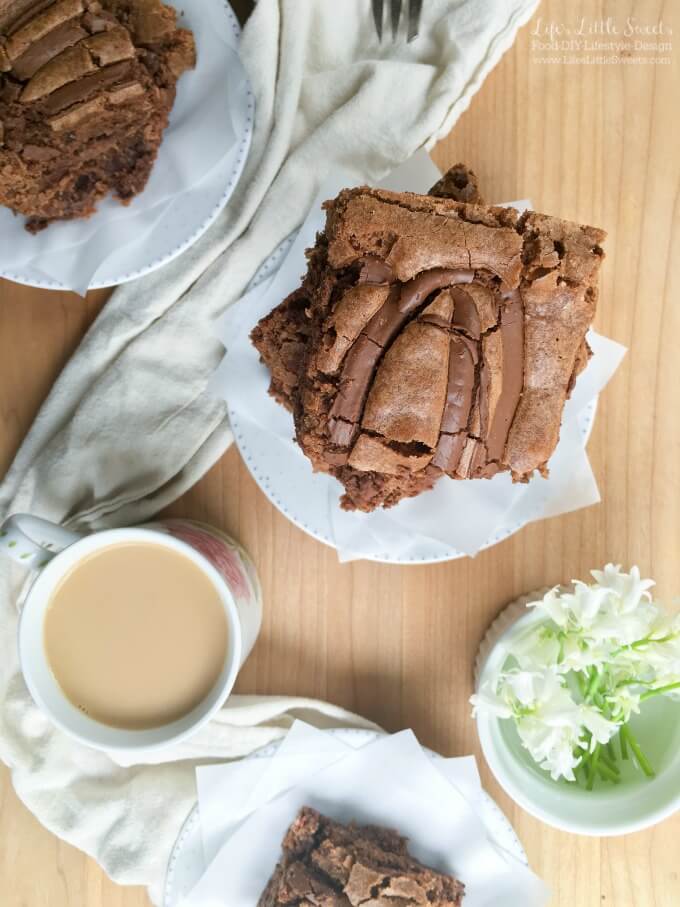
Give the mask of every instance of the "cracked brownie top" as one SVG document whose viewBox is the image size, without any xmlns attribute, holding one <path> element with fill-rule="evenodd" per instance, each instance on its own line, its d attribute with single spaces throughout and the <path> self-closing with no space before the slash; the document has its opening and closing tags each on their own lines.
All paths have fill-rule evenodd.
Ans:
<svg viewBox="0 0 680 907">
<path fill-rule="evenodd" d="M 603 231 L 530 212 L 521 216 L 512 209 L 458 203 L 449 199 L 362 188 L 344 191 L 327 205 L 327 227 L 309 256 L 309 268 L 298 301 L 297 375 L 288 385 L 298 441 L 316 469 L 334 474 L 345 485 L 344 508 L 367 510 L 389 505 L 431 487 L 442 474 L 458 479 L 489 477 L 508 470 L 515 481 L 527 481 L 535 469 L 546 474 L 548 461 L 558 441 L 563 405 L 589 354 L 585 337 L 595 311 L 597 273 L 602 260 Z M 262 351 L 263 331 L 256 329 L 253 339 Z"/>
<path fill-rule="evenodd" d="M 456 879 L 422 865 L 408 853 L 406 840 L 395 832 L 376 826 L 343 825 L 325 817 L 305 806 L 287 832 L 282 845 L 283 854 L 267 887 L 259 900 L 258 907 L 313 905 L 317 907 L 438 907 L 460 907 L 464 892 L 464 885 Z"/>
</svg>

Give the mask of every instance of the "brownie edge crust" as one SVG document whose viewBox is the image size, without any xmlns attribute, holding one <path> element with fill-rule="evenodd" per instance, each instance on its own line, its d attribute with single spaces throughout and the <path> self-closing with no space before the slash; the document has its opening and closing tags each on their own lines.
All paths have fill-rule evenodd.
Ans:
<svg viewBox="0 0 680 907">
<path fill-rule="evenodd" d="M 343 825 L 328 818 L 308 807 L 303 807 L 284 837 L 281 858 L 268 884 L 258 902 L 258 907 L 313 905 L 317 907 L 436 907 L 461 907 L 465 886 L 457 879 L 424 866 L 409 854 L 406 839 L 393 831 L 376 826 Z"/>
</svg>

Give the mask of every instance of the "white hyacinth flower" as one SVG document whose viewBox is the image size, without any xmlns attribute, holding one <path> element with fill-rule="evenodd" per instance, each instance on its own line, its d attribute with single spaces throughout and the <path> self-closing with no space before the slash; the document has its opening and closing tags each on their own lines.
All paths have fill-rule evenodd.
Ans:
<svg viewBox="0 0 680 907">
<path fill-rule="evenodd" d="M 623 613 L 635 610 L 642 600 L 651 601 L 651 596 L 648 590 L 655 585 L 654 581 L 647 579 L 641 579 L 639 569 L 634 566 L 629 574 L 621 573 L 621 566 L 610 564 L 606 565 L 603 571 L 593 570 L 591 574 L 599 586 L 612 592 L 621 603 L 621 609 Z"/>
<path fill-rule="evenodd" d="M 510 705 L 496 693 L 492 683 L 486 683 L 482 685 L 477 693 L 470 697 L 470 701 L 473 706 L 473 718 L 480 712 L 486 712 L 500 718 L 509 718 L 513 717 L 514 711 L 511 705 Z"/>
<path fill-rule="evenodd" d="M 640 711 L 640 694 L 632 691 L 630 687 L 622 686 L 607 695 L 606 700 L 611 709 L 612 715 L 616 717 L 616 720 L 624 724 L 628 722 L 633 714 L 638 714 Z"/>
<path fill-rule="evenodd" d="M 591 735 L 590 751 L 593 751 L 597 743 L 605 744 L 619 731 L 619 724 L 604 717 L 602 713 L 595 708 L 581 704 L 579 707 L 579 715 L 581 724 Z"/>
<path fill-rule="evenodd" d="M 487 711 L 500 718 L 513 720 L 521 741 L 536 763 L 557 779 L 575 780 L 575 768 L 583 762 L 587 789 L 592 789 L 596 774 L 615 782 L 619 774 L 610 742 L 650 696 L 665 695 L 680 699 L 680 615 L 669 619 L 651 597 L 652 580 L 642 579 L 636 566 L 627 574 L 617 565 L 607 564 L 602 571 L 592 570 L 593 585 L 575 581 L 571 592 L 560 592 L 559 586 L 552 589 L 540 600 L 526 606 L 537 610 L 545 619 L 510 641 L 505 667 L 472 698 L 475 713 Z M 623 755 L 625 746 L 633 747 L 637 763 L 648 777 L 654 772 L 629 727 L 624 728 L 620 748 Z"/>
</svg>

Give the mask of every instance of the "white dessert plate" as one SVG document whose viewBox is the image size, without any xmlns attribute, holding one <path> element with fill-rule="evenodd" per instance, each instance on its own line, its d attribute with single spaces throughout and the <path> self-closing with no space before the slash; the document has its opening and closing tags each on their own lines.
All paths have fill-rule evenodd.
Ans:
<svg viewBox="0 0 680 907">
<path fill-rule="evenodd" d="M 331 523 L 329 492 L 339 498 L 342 490 L 340 484 L 326 475 L 312 472 L 310 463 L 296 444 L 271 446 L 267 436 L 251 422 L 239 417 L 227 400 L 230 422 L 237 446 L 250 472 L 261 489 L 275 507 L 297 526 L 310 535 L 333 548 L 337 548 Z M 443 562 L 467 556 L 439 540 L 422 536 L 407 552 L 386 550 L 386 546 L 377 544 L 374 551 L 362 553 L 363 558 L 377 562 L 399 564 L 426 564 Z M 295 236 L 289 236 L 261 266 L 248 288 L 247 293 L 276 272 L 294 240 Z M 597 406 L 596 397 L 579 415 L 579 428 L 585 448 L 592 430 Z M 518 521 L 501 529 L 486 542 L 480 550 L 485 550 L 510 537 L 527 525 L 527 521 Z"/>
<path fill-rule="evenodd" d="M 197 804 L 189 815 L 180 832 L 169 859 L 164 890 L 163 907 L 177 907 L 199 880 L 206 868 L 204 863 L 199 810 Z M 523 847 L 510 823 L 495 802 L 486 792 L 482 791 L 481 818 L 491 839 L 501 848 L 524 863 L 528 863 Z M 371 743 L 380 735 L 374 731 L 359 729 L 335 729 L 327 732 L 339 737 L 342 741 L 357 748 Z M 278 741 L 252 753 L 248 758 L 272 757 L 280 745 Z M 444 757 L 424 748 L 427 755 L 435 761 Z"/>
<path fill-rule="evenodd" d="M 245 164 L 253 131 L 254 115 L 254 96 L 240 61 L 235 53 L 229 62 L 209 60 L 196 70 L 196 79 L 207 73 L 211 92 L 217 87 L 221 96 L 209 102 L 221 107 L 236 139 L 228 153 L 206 172 L 193 174 L 191 155 L 182 154 L 182 167 L 187 169 L 184 178 L 192 187 L 172 198 L 172 191 L 168 192 L 169 204 L 165 208 L 162 202 L 141 220 L 131 220 L 140 209 L 143 192 L 125 208 L 109 197 L 100 203 L 97 212 L 89 219 L 50 226 L 45 234 L 66 226 L 63 251 L 60 238 L 50 237 L 52 256 L 77 254 L 69 251 L 83 240 L 77 236 L 78 226 L 89 237 L 93 224 L 104 238 L 98 245 L 107 244 L 102 262 L 93 275 L 82 276 L 83 269 L 87 270 L 87 261 L 73 269 L 77 277 L 60 279 L 40 268 L 41 254 L 19 265 L 11 243 L 0 243 L 0 276 L 21 284 L 55 290 L 85 290 L 119 285 L 145 275 L 168 263 L 196 242 L 217 218 L 234 191 Z M 215 4 L 214 23 L 222 42 L 237 51 L 241 28 L 228 0 L 164 0 L 178 10 L 178 24 L 192 26 L 192 8 L 199 11 L 203 3 Z M 176 101 L 170 116 L 170 130 L 191 112 L 185 108 L 193 103 L 195 90 L 184 92 L 181 78 Z M 24 217 L 15 217 L 7 208 L 0 208 L 0 224 L 5 236 L 9 233 L 24 241 Z M 159 172 L 164 191 L 175 172 L 173 163 L 161 144 L 151 179 Z M 227 66 L 232 78 L 216 79 L 216 73 L 225 71 Z M 202 141 L 200 134 L 182 141 Z M 201 46 L 197 39 L 197 50 L 200 62 Z M 43 234 L 30 238 L 39 242 Z M 134 242 L 136 230 L 142 234 Z"/>
</svg>

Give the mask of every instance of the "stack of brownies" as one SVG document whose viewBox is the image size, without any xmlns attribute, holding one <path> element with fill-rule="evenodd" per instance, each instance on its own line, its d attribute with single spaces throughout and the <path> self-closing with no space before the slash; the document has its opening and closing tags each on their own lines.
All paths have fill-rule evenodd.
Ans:
<svg viewBox="0 0 680 907">
<path fill-rule="evenodd" d="M 308 254 L 309 265 L 302 286 L 257 325 L 251 337 L 272 375 L 270 392 L 294 414 L 297 441 L 316 469 L 338 477 L 345 490 L 342 507 L 366 511 L 388 506 L 428 489 L 443 475 L 456 479 L 489 478 L 504 470 L 523 483 L 536 471 L 544 475 L 558 441 L 563 407 L 590 354 L 585 337 L 595 313 L 604 231 L 540 214 L 482 205 L 473 174 L 458 164 L 426 196 L 364 188 L 345 190 L 326 205 L 326 228 Z"/>
</svg>

